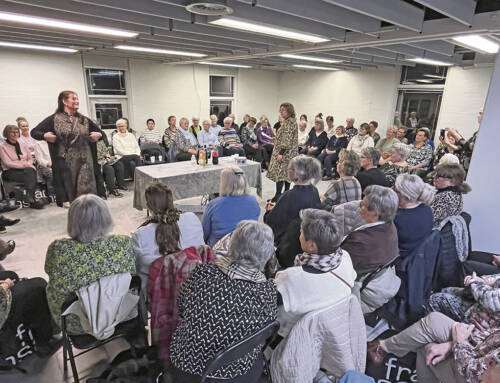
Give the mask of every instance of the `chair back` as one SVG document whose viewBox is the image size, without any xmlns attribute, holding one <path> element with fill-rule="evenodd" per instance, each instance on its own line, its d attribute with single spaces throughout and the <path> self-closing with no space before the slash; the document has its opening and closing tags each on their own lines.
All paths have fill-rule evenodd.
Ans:
<svg viewBox="0 0 500 383">
<path fill-rule="evenodd" d="M 264 344 L 263 350 L 266 348 L 270 341 L 273 334 L 277 332 L 279 328 L 279 322 L 275 320 L 266 324 L 260 329 L 226 349 L 221 351 L 212 359 L 208 362 L 201 379 L 200 383 L 204 383 L 207 382 L 208 376 L 223 366 L 228 364 L 246 355 L 254 350 L 259 344 Z"/>
</svg>

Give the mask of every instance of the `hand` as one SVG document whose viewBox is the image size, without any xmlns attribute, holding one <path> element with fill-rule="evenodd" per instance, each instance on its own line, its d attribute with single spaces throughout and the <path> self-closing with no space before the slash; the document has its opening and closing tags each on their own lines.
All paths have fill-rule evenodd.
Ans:
<svg viewBox="0 0 500 383">
<path fill-rule="evenodd" d="M 48 142 L 52 143 L 56 142 L 57 136 L 52 132 L 48 132 L 43 135 L 45 141 Z"/>
<path fill-rule="evenodd" d="M 47 165 L 48 168 L 51 168 L 52 167 L 52 163 L 50 162 L 48 162 Z"/>
<path fill-rule="evenodd" d="M 91 143 L 92 142 L 97 142 L 102 136 L 102 134 L 98 132 L 91 132 L 89 135 Z"/>
<path fill-rule="evenodd" d="M 252 148 L 257 149 L 258 148 L 258 144 L 256 143 L 252 145 Z"/>
<path fill-rule="evenodd" d="M 469 325 L 462 323 L 456 323 L 453 328 L 452 333 L 453 342 L 456 343 L 461 343 L 465 341 L 469 338 L 473 331 L 475 327 L 474 325 Z"/>
<path fill-rule="evenodd" d="M 439 136 L 439 141 L 444 144 L 445 142 L 445 138 L 441 136 Z"/>
<path fill-rule="evenodd" d="M 480 281 L 484 282 L 485 281 L 481 279 L 483 278 L 478 277 L 474 271 L 472 274 L 473 275 L 467 276 L 465 277 L 464 282 L 464 286 L 469 286 L 472 282 L 476 281 Z"/>
<path fill-rule="evenodd" d="M 188 152 L 195 155 L 197 154 L 197 150 L 195 149 L 188 149 Z"/>
<path fill-rule="evenodd" d="M 314 147 L 309 147 L 308 150 L 308 152 L 312 152 L 314 149 Z"/>
<path fill-rule="evenodd" d="M 110 162 L 110 157 L 106 157 L 105 160 L 106 162 Z"/>
<path fill-rule="evenodd" d="M 498 266 L 500 266 L 500 255 L 493 255 L 493 259 L 492 264 Z"/>
<path fill-rule="evenodd" d="M 272 202 L 267 202 L 266 207 L 265 205 L 265 210 L 268 211 L 272 210 L 275 207 L 276 203 Z"/>
<path fill-rule="evenodd" d="M 457 141 L 461 139 L 462 138 L 455 129 L 450 127 L 446 127 L 445 130 L 450 135 L 454 137 Z"/>
<path fill-rule="evenodd" d="M 450 352 L 452 348 L 452 342 L 445 342 L 447 343 L 436 344 L 432 345 L 428 350 L 427 348 L 426 357 L 426 364 L 429 366 L 438 364 L 446 358 Z"/>
<path fill-rule="evenodd" d="M 277 157 L 277 160 L 281 162 L 283 159 L 283 155 L 279 154 Z"/>
<path fill-rule="evenodd" d="M 31 168 L 36 170 L 35 166 L 32 164 L 28 162 L 26 162 L 23 164 L 24 168 Z"/>
<path fill-rule="evenodd" d="M 15 282 L 15 281 L 8 278 L 2 281 L 0 281 L 0 284 L 6 285 L 8 289 L 9 288 L 10 288 L 14 286 Z"/>
</svg>

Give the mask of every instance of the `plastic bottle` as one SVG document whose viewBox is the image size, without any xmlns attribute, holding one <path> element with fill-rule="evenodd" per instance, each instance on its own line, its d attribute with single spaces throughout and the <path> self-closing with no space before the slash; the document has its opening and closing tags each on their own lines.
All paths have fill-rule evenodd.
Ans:
<svg viewBox="0 0 500 383">
<path fill-rule="evenodd" d="M 196 158 L 194 154 L 193 154 L 191 158 L 191 164 L 196 165 Z"/>
<path fill-rule="evenodd" d="M 199 154 L 199 165 L 204 166 L 206 165 L 206 153 L 204 149 L 200 149 Z"/>
</svg>

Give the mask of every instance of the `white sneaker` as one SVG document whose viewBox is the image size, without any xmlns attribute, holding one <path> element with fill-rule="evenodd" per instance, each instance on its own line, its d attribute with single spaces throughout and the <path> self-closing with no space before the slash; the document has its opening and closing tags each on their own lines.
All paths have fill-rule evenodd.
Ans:
<svg viewBox="0 0 500 383">
<path fill-rule="evenodd" d="M 63 202 L 63 208 L 69 208 L 70 207 L 70 203 L 68 202 Z"/>
</svg>

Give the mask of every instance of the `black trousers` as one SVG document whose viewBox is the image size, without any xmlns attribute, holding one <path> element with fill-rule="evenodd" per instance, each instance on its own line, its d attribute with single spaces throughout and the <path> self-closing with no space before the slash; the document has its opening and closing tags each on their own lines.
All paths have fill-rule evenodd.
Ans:
<svg viewBox="0 0 500 383">
<path fill-rule="evenodd" d="M 482 252 L 478 251 L 473 251 L 467 260 L 463 264 L 464 273 L 464 277 L 470 275 L 474 272 L 479 276 L 487 275 L 491 275 L 495 274 L 500 273 L 500 267 L 492 264 L 493 256 L 489 253 Z"/>
<path fill-rule="evenodd" d="M 264 144 L 263 147 L 265 151 L 264 155 L 265 155 L 264 159 L 267 164 L 269 164 L 271 156 L 272 156 L 273 148 L 274 150 L 274 145 L 270 144 Z"/>
<path fill-rule="evenodd" d="M 258 146 L 257 149 L 253 148 L 252 146 L 248 144 L 244 144 L 244 151 L 247 157 L 250 155 L 253 155 L 256 161 L 262 164 L 263 164 L 264 160 L 264 155 L 265 151 L 262 147 Z M 266 155 L 267 157 L 267 152 Z"/>
<path fill-rule="evenodd" d="M 322 166 L 325 171 L 325 175 L 330 176 L 332 175 L 331 171 L 334 166 L 335 168 L 338 160 L 338 153 L 328 154 L 324 151 L 318 156 L 318 160 L 321 162 Z"/>
<path fill-rule="evenodd" d="M 175 159 L 177 162 L 188 161 L 192 159 L 190 158 L 194 155 L 192 153 L 186 152 L 178 152 L 180 153 L 176 154 Z"/>
<path fill-rule="evenodd" d="M 124 164 L 118 160 L 114 165 L 106 164 L 102 165 L 102 171 L 108 192 L 110 192 L 118 187 L 125 187 L 124 182 L 125 175 L 125 171 Z"/>
<path fill-rule="evenodd" d="M 245 150 L 241 147 L 232 147 L 224 148 L 226 147 L 221 147 L 223 156 L 230 156 L 236 154 L 240 155 L 241 156 L 245 156 Z M 221 152 L 219 149 L 219 154 L 221 154 Z"/>
<path fill-rule="evenodd" d="M 11 181 L 18 182 L 22 183 L 27 192 L 28 201 L 32 201 L 34 198 L 35 190 L 37 181 L 36 178 L 36 171 L 32 168 L 24 168 L 22 169 L 9 169 L 2 172 L 2 176 L 5 181 Z"/>
<path fill-rule="evenodd" d="M 142 161 L 138 155 L 123 155 L 117 163 L 120 162 L 124 165 L 125 170 L 130 176 L 133 180 L 135 173 L 135 167 L 143 165 Z"/>
<path fill-rule="evenodd" d="M 9 271 L 0 271 L 0 281 L 9 278 L 19 280 L 11 289 L 12 299 L 11 309 L 8 317 L 3 327 L 9 327 L 15 329 L 21 322 L 30 328 L 36 343 L 40 345 L 46 345 L 51 338 L 53 334 L 52 320 L 48 305 L 45 291 L 47 284 L 45 280 L 41 278 L 37 278 L 25 279 L 20 281 L 16 273 Z"/>
</svg>

